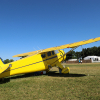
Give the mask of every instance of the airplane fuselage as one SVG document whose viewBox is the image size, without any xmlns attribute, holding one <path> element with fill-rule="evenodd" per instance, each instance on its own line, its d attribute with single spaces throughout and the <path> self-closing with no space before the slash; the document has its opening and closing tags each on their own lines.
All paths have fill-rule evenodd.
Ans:
<svg viewBox="0 0 100 100">
<path fill-rule="evenodd" d="M 66 54 L 65 56 L 64 54 L 64 51 L 63 50 L 59 50 L 59 52 L 57 54 L 53 51 L 45 52 L 41 54 L 38 54 L 30 56 L 27 57 L 13 62 L 6 64 L 3 65 L 7 66 L 11 65 L 7 70 L 0 74 L 0 78 L 1 78 L 13 75 L 20 74 L 35 72 L 41 71 L 48 70 L 48 66 L 52 66 L 52 67 L 56 65 L 58 63 L 59 63 L 66 58 Z M 64 57 L 62 56 L 64 55 Z"/>
</svg>

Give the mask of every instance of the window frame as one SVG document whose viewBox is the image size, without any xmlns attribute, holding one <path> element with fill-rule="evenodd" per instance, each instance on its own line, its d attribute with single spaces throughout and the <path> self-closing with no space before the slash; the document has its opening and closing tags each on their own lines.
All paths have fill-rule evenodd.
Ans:
<svg viewBox="0 0 100 100">
<path fill-rule="evenodd" d="M 44 53 L 40 55 L 42 56 L 40 57 L 45 58 L 46 56 L 46 54 Z"/>
<path fill-rule="evenodd" d="M 51 51 L 53 56 L 54 54 L 55 56 L 55 52 L 53 51 Z"/>
<path fill-rule="evenodd" d="M 52 54 L 50 50 L 48 53 L 47 51 L 47 55 L 49 58 L 49 56 L 53 55 Z M 49 54 L 50 52 L 50 55 Z"/>
</svg>

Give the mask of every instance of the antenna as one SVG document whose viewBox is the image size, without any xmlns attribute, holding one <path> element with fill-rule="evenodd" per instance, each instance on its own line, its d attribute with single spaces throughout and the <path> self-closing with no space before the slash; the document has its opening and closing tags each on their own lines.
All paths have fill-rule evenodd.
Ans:
<svg viewBox="0 0 100 100">
<path fill-rule="evenodd" d="M 34 47 L 32 48 L 36 51 L 37 51 Z"/>
<path fill-rule="evenodd" d="M 41 49 L 37 46 L 41 51 L 44 49 Z"/>
<path fill-rule="evenodd" d="M 40 49 L 38 46 L 37 47 Z"/>
</svg>

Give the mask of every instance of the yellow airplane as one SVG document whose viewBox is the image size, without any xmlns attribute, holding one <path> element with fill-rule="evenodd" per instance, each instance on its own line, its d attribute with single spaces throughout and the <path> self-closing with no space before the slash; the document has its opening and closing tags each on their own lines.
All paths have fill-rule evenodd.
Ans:
<svg viewBox="0 0 100 100">
<path fill-rule="evenodd" d="M 70 52 L 74 50 L 76 48 L 82 45 L 83 45 L 94 42 L 99 41 L 100 41 L 100 37 L 96 37 L 98 38 L 95 38 L 83 41 L 73 43 L 69 44 L 61 45 L 62 46 L 53 47 L 41 50 L 34 51 L 26 53 L 15 55 L 12 57 L 17 57 L 28 56 L 26 57 L 18 60 L 7 64 L 4 64 L 1 58 L 0 59 L 0 78 L 2 78 L 7 77 L 12 75 L 21 74 L 35 72 L 42 71 L 46 71 L 48 72 L 51 67 L 57 66 L 59 68 L 59 72 L 64 73 L 64 74 L 69 73 L 70 70 L 69 67 L 65 67 L 65 69 L 61 64 L 61 62 L 66 59 L 66 55 Z M 67 48 L 73 48 L 68 52 L 66 53 L 62 50 L 60 49 L 64 49 Z M 57 51 L 58 51 L 58 53 L 54 52 Z"/>
</svg>

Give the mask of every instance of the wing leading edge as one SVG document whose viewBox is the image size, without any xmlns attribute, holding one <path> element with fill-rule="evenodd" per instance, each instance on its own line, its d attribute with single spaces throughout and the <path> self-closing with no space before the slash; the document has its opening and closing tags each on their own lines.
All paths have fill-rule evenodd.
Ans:
<svg viewBox="0 0 100 100">
<path fill-rule="evenodd" d="M 46 52 L 49 51 L 62 49 L 69 48 L 75 48 L 75 47 L 87 44 L 92 43 L 98 41 L 100 41 L 100 37 L 96 37 L 98 38 L 88 39 L 90 40 L 84 40 L 82 41 L 69 44 L 67 44 L 55 47 L 48 48 L 43 50 L 42 52 Z"/>
<path fill-rule="evenodd" d="M 46 52 L 56 50 L 68 48 L 75 48 L 75 47 L 87 44 L 95 42 L 100 41 L 100 37 L 96 37 L 98 38 L 88 39 L 90 40 L 84 40 L 82 41 L 69 44 L 67 44 L 55 47 L 48 48 L 43 50 L 39 50 L 31 52 L 20 54 L 12 56 L 14 57 L 19 57 L 29 55 L 33 55 L 34 54 Z"/>
</svg>

